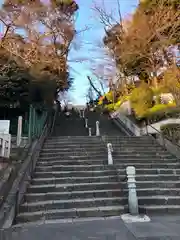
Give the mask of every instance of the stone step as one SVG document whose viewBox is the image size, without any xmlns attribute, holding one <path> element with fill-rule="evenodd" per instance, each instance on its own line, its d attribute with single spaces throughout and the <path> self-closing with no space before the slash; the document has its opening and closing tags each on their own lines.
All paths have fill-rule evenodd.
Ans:
<svg viewBox="0 0 180 240">
<path fill-rule="evenodd" d="M 47 156 L 53 157 L 53 156 L 68 157 L 74 157 L 72 156 L 79 157 L 85 157 L 89 155 L 96 157 L 100 156 L 101 157 L 105 155 L 107 155 L 107 150 L 106 148 L 102 150 L 104 151 L 90 151 L 85 149 L 81 149 L 81 151 L 72 150 L 68 152 L 64 152 L 53 150 L 55 151 L 41 151 L 40 156 L 40 157 Z M 149 156 L 147 157 L 156 156 L 166 156 L 170 158 L 172 158 L 172 156 L 170 153 L 163 151 L 158 151 L 158 152 L 154 150 L 150 151 L 151 150 L 145 150 L 137 151 L 136 149 L 132 150 L 125 150 L 125 149 L 121 151 L 119 150 L 113 149 L 114 151 L 113 155 L 126 156 L 140 156 L 144 157 Z"/>
<path fill-rule="evenodd" d="M 51 141 L 47 141 L 44 143 L 44 147 L 50 146 L 53 145 L 63 146 L 77 148 L 75 147 L 82 146 L 86 147 L 89 146 L 94 146 L 98 145 L 102 146 L 104 145 L 104 141 L 103 143 L 99 138 L 97 141 L 92 141 L 86 140 L 88 141 L 84 140 L 73 142 L 68 140 L 66 141 L 61 141 L 57 140 Z"/>
<path fill-rule="evenodd" d="M 71 176 L 63 178 L 64 177 L 58 178 L 34 178 L 32 181 L 32 185 L 37 185 L 54 184 L 77 183 L 87 183 L 104 182 L 114 182 L 118 180 L 118 177 L 115 175 L 111 175 L 113 176 L 104 176 L 86 177 L 73 177 Z"/>
<path fill-rule="evenodd" d="M 36 166 L 36 171 L 41 172 L 46 171 L 46 172 L 50 171 L 48 172 L 55 171 L 82 171 L 80 170 L 85 171 L 92 171 L 96 170 L 95 171 L 99 170 L 103 171 L 104 170 L 110 170 L 114 168 L 113 166 L 103 165 L 89 165 L 85 164 L 87 165 L 62 165 L 46 166 Z"/>
<path fill-rule="evenodd" d="M 162 205 L 179 205 L 180 200 L 180 196 L 176 196 L 162 195 L 163 196 L 159 195 L 154 195 L 156 196 L 139 196 L 138 198 L 138 202 L 140 206 L 153 205 L 157 205 L 155 206 Z"/>
<path fill-rule="evenodd" d="M 150 139 L 132 138 L 127 138 L 129 139 L 122 137 L 118 138 L 114 137 L 109 138 L 102 136 L 94 136 L 94 135 L 90 137 L 88 135 L 88 129 L 86 129 L 87 131 L 87 136 L 81 136 L 80 138 L 76 138 L 68 137 L 67 136 L 64 138 L 55 138 L 49 139 L 49 138 L 45 141 L 45 145 L 47 143 L 56 143 L 56 142 L 60 143 L 69 144 L 69 143 L 74 144 L 79 143 L 88 144 L 95 143 L 103 141 L 103 142 L 107 142 L 109 140 L 113 141 L 114 143 L 127 142 L 131 143 L 140 142 L 152 143 L 153 141 Z"/>
<path fill-rule="evenodd" d="M 41 172 L 35 171 L 33 175 L 33 177 L 38 178 L 38 177 L 40 178 L 63 177 L 70 177 L 68 176 L 77 177 L 88 177 L 95 176 L 99 177 L 100 176 L 115 175 L 119 175 L 120 178 L 124 177 L 126 174 L 125 168 L 124 170 L 120 170 L 112 169 L 113 170 L 108 170 L 90 171 L 73 171 L 75 170 L 69 171 L 57 171 Z M 162 175 L 168 175 L 173 176 L 180 175 L 180 169 L 159 169 L 153 168 L 155 169 L 136 169 L 136 176 L 139 175 L 145 176 L 146 175 L 151 175 L 155 176 Z"/>
<path fill-rule="evenodd" d="M 156 188 L 158 187 L 162 189 L 163 188 L 170 188 L 168 189 L 180 188 L 180 180 L 171 181 L 171 180 L 164 181 L 162 180 L 148 180 L 144 181 L 136 181 L 136 185 L 138 190 L 141 189 L 146 189 L 144 188 L 151 189 Z M 125 188 L 127 187 L 127 183 L 126 182 L 122 182 L 121 185 L 121 186 Z"/>
<path fill-rule="evenodd" d="M 76 146 L 80 144 L 81 145 L 86 146 L 91 145 L 91 146 L 95 145 L 99 143 L 102 144 L 108 142 L 113 142 L 111 143 L 119 145 L 122 144 L 147 144 L 151 145 L 157 143 L 154 141 L 152 141 L 148 139 L 141 140 L 139 139 L 120 139 L 116 140 L 110 139 L 105 139 L 97 137 L 97 138 L 92 140 L 91 137 L 86 138 L 88 139 L 78 139 L 73 141 L 70 139 L 55 139 L 49 140 L 49 139 L 45 141 L 44 145 L 50 145 L 57 144 L 62 146 L 63 145 L 72 145 Z"/>
<path fill-rule="evenodd" d="M 63 192 L 56 192 L 38 193 L 27 193 L 24 198 L 26 202 L 30 202 L 54 200 L 63 200 L 81 198 L 98 198 L 117 197 L 122 197 L 123 192 L 117 189 L 108 189 L 104 190 L 104 189 L 102 190 L 97 190 L 81 191 Z"/>
<path fill-rule="evenodd" d="M 148 157 L 150 156 L 144 157 L 140 156 L 128 157 L 113 156 L 113 158 L 115 166 L 117 165 L 129 163 L 138 164 L 150 164 L 148 163 L 156 164 L 160 164 L 164 163 L 167 164 L 171 164 L 169 163 L 180 165 L 180 161 L 175 158 L 166 156 L 160 156 Z"/>
<path fill-rule="evenodd" d="M 45 144 L 43 147 L 43 148 L 46 152 L 46 149 L 57 150 L 55 149 L 62 151 L 70 151 L 74 149 L 79 150 L 77 149 L 82 150 L 82 148 L 89 149 L 87 150 L 93 151 L 105 149 L 107 148 L 107 143 L 102 143 L 101 142 L 94 144 L 84 145 L 83 143 L 74 145 L 68 144 L 64 145 L 55 143 L 56 144 Z M 159 150 L 168 151 L 165 149 L 161 147 L 163 146 L 152 144 L 145 144 L 141 143 L 137 144 L 138 143 L 130 144 L 129 143 L 123 144 L 115 144 L 111 142 L 114 149 L 118 149 L 122 150 L 126 148 L 128 149 L 132 149 L 143 150 L 144 148 L 149 150 Z"/>
<path fill-rule="evenodd" d="M 102 136 L 91 136 L 91 138 L 88 137 L 90 136 L 58 136 L 48 137 L 48 140 L 47 138 L 46 142 L 55 141 L 75 142 L 80 140 L 83 141 L 96 141 L 97 139 L 108 140 L 106 139 L 111 140 L 109 139 L 116 141 L 129 141 L 127 142 L 147 141 L 151 142 L 155 140 L 148 136 L 123 136 L 113 135 L 109 136 L 105 135 L 100 135 Z"/>
<path fill-rule="evenodd" d="M 88 151 L 94 153 L 100 152 L 100 153 L 105 151 L 107 149 L 106 146 L 102 146 L 101 148 L 100 146 L 97 148 L 85 148 L 85 149 L 82 147 L 78 147 L 73 149 L 71 148 L 43 148 L 41 151 L 41 153 L 45 153 L 48 152 L 48 153 L 56 151 L 55 152 L 63 153 L 62 154 L 77 152 L 80 151 L 80 152 L 83 151 Z"/>
<path fill-rule="evenodd" d="M 115 170 L 104 170 L 99 171 L 57 171 L 43 172 L 39 172 L 35 171 L 33 175 L 33 177 L 38 178 L 38 177 L 43 178 L 48 177 L 46 178 L 57 177 L 85 177 L 98 176 L 96 177 L 111 175 L 115 175 L 117 171 Z M 126 171 L 123 171 L 123 175 L 125 172 Z"/>
<path fill-rule="evenodd" d="M 116 182 L 98 182 L 94 183 L 81 183 L 75 184 L 71 183 L 67 184 L 54 184 L 36 185 L 30 185 L 27 191 L 29 193 L 40 193 L 53 192 L 76 191 L 81 191 L 94 190 L 113 189 L 121 189 L 121 184 L 120 184 Z"/>
<path fill-rule="evenodd" d="M 125 212 L 125 207 L 121 206 L 103 206 L 99 207 L 80 208 L 66 209 L 59 209 L 43 211 L 31 212 L 22 213 L 17 215 L 16 222 L 20 223 L 29 222 L 35 222 L 41 220 L 53 220 L 69 218 L 73 218 L 77 219 L 78 218 L 97 217 L 120 216 L 119 215 Z"/>
<path fill-rule="evenodd" d="M 67 145 L 57 145 L 59 144 L 51 145 L 44 145 L 43 147 L 43 151 L 54 151 L 54 150 L 62 152 L 67 152 L 75 150 L 82 150 L 82 148 L 83 148 L 90 151 L 102 151 L 105 149 L 107 149 L 107 143 L 99 143 L 95 145 L 91 145 L 91 143 L 89 146 L 81 144 L 73 146 L 74 147 Z M 132 144 L 134 145 L 126 144 L 113 144 L 112 142 L 112 145 L 117 151 L 118 149 L 122 151 L 125 149 L 130 150 L 132 150 L 130 149 L 138 151 L 141 150 L 152 150 L 157 151 L 155 150 L 164 151 L 168 152 L 167 151 L 166 149 L 162 148 L 162 146 L 158 145 L 154 145 L 150 144 L 146 146 L 148 148 L 144 149 L 144 145 L 143 147 L 142 144 Z"/>
<path fill-rule="evenodd" d="M 83 159 L 75 159 L 77 158 L 71 159 L 54 159 L 52 158 L 48 159 L 40 158 L 38 162 L 37 161 L 37 166 L 43 166 L 62 165 L 99 165 L 104 164 L 104 165 L 108 164 L 108 156 L 104 156 L 104 158 L 98 159 L 87 159 L 89 158 Z M 168 162 L 180 164 L 177 159 L 172 158 L 172 159 L 165 158 L 161 157 L 157 158 L 153 158 L 131 157 L 123 157 L 113 156 L 114 163 L 115 165 L 118 164 L 124 163 L 124 164 L 130 161 L 130 162 L 135 163 L 170 163 Z"/>
<path fill-rule="evenodd" d="M 53 184 L 72 183 L 80 183 L 84 182 L 85 183 L 109 181 L 117 181 L 117 180 L 121 181 L 126 178 L 126 175 L 120 175 L 118 176 L 115 174 L 111 175 L 101 176 L 85 176 L 81 177 L 77 176 L 75 177 L 71 176 L 65 177 L 55 177 L 47 178 L 49 177 L 39 178 L 33 178 L 32 183 L 33 185 L 37 184 L 41 185 L 40 184 L 44 185 L 45 184 Z M 179 181 L 180 179 L 180 175 L 164 174 L 166 175 L 161 174 L 157 174 L 149 175 L 145 174 L 147 175 L 136 175 L 136 180 L 139 181 L 163 181 L 161 180 L 168 181 Z"/>
<path fill-rule="evenodd" d="M 59 209 L 57 210 L 64 209 L 83 208 L 93 207 L 108 206 L 119 206 L 124 205 L 124 198 L 116 197 L 112 197 L 114 198 L 84 198 L 80 199 L 76 198 L 77 199 L 58 200 L 41 201 L 28 203 L 23 203 L 20 207 L 20 213 L 23 212 L 33 212 L 47 210 L 45 211 Z"/>
<path fill-rule="evenodd" d="M 88 161 L 88 162 L 97 160 L 103 163 L 103 160 L 105 160 L 108 158 L 108 154 L 106 153 L 99 155 L 94 156 L 89 153 L 89 154 L 83 156 L 81 155 L 70 155 L 65 156 L 56 154 L 52 155 L 41 155 L 38 162 L 41 161 L 45 162 L 46 161 L 72 161 L 77 162 L 84 161 Z M 113 153 L 112 155 L 114 160 L 120 160 L 118 161 L 125 160 L 127 163 L 127 161 L 132 162 L 135 160 L 141 161 L 150 162 L 154 160 L 154 161 L 158 163 L 160 161 L 161 163 L 164 159 L 165 160 L 169 162 L 173 162 L 178 164 L 178 162 L 180 163 L 175 157 L 166 155 L 160 155 L 160 156 L 153 154 L 151 156 L 147 155 L 133 155 L 127 154 L 125 155 Z"/>
<path fill-rule="evenodd" d="M 105 157 L 104 159 L 106 160 L 95 160 L 97 159 L 91 160 L 93 159 L 79 160 L 77 159 L 71 160 L 72 159 L 68 160 L 58 160 L 54 161 L 50 159 L 49 161 L 44 161 L 42 158 L 42 161 L 38 161 L 37 164 L 37 166 L 51 166 L 59 164 L 58 165 L 64 164 L 62 165 L 75 165 L 73 164 L 80 165 L 91 165 L 96 164 L 94 165 L 103 164 L 107 164 L 107 161 Z"/>
<path fill-rule="evenodd" d="M 154 196 L 160 196 L 158 195 L 164 196 L 162 195 L 169 196 L 176 196 L 174 197 L 178 196 L 179 198 L 180 194 L 180 188 L 161 188 L 157 187 L 155 188 L 151 188 L 153 189 L 147 188 L 142 189 L 144 188 L 142 188 L 137 190 L 137 193 L 138 197 L 147 196 L 145 197 L 151 196 L 149 197 Z M 128 191 L 127 189 L 124 191 Z"/>
<path fill-rule="evenodd" d="M 70 147 L 75 148 L 80 146 L 84 147 L 88 147 L 90 148 L 100 146 L 106 146 L 108 142 L 112 143 L 112 145 L 116 147 L 119 146 L 135 146 L 139 147 L 146 146 L 146 147 L 151 146 L 155 146 L 163 148 L 158 143 L 158 142 L 141 141 L 120 141 L 116 142 L 109 140 L 110 141 L 105 141 L 99 140 L 91 142 L 92 141 L 87 141 L 70 142 L 72 141 L 62 142 L 58 141 L 54 140 L 56 141 L 45 142 L 43 146 L 45 147 L 43 148 L 51 147 L 49 148 L 56 146 L 61 147 L 63 146 L 67 148 L 67 147 L 69 148 Z"/>
<path fill-rule="evenodd" d="M 166 175 L 161 174 L 157 174 L 149 175 L 146 174 L 142 175 L 136 175 L 136 180 L 139 181 L 179 181 L 180 179 L 180 175 L 164 174 Z M 124 179 L 123 175 L 122 178 L 123 179 Z"/>
<path fill-rule="evenodd" d="M 48 137 L 47 141 L 50 141 L 55 139 L 56 140 L 60 139 L 61 140 L 65 140 L 69 141 L 70 140 L 74 140 L 75 141 L 79 139 L 82 140 L 86 139 L 89 140 L 89 136 L 53 136 L 51 137 L 52 136 Z M 91 140 L 97 139 L 97 136 L 93 136 L 92 135 Z"/>
<path fill-rule="evenodd" d="M 154 214 L 153 215 L 167 214 L 171 215 L 171 214 L 175 215 L 180 213 L 180 205 L 154 205 L 150 204 L 152 205 L 139 205 L 139 209 L 141 213 L 144 213 L 148 215 Z"/>
<path fill-rule="evenodd" d="M 113 156 L 122 157 L 131 157 L 131 158 L 135 157 L 148 158 L 154 157 L 158 158 L 156 157 L 161 157 L 169 159 L 178 159 L 174 156 L 173 156 L 169 153 L 163 151 L 159 152 L 161 151 L 142 151 L 144 150 L 140 151 L 128 151 L 130 152 L 126 151 L 121 151 L 119 150 L 117 151 L 113 149 L 114 150 L 112 154 Z M 94 156 L 93 154 L 92 156 Z"/>
<path fill-rule="evenodd" d="M 40 172 L 47 171 L 45 172 L 52 171 L 82 171 L 80 170 L 86 171 L 87 169 L 87 171 L 107 170 L 114 169 L 112 168 L 116 167 L 116 169 L 121 168 L 119 169 L 124 169 L 128 166 L 133 166 L 136 168 L 142 169 L 147 168 L 154 168 L 158 169 L 163 168 L 161 169 L 167 168 L 165 169 L 171 168 L 169 169 L 175 168 L 179 168 L 179 164 L 173 163 L 163 163 L 165 162 L 157 163 L 136 163 L 132 161 L 131 162 L 127 161 L 127 163 L 119 163 L 119 162 L 114 166 L 112 165 L 62 165 L 44 166 L 38 166 L 36 167 L 36 171 Z"/>
<path fill-rule="evenodd" d="M 174 175 L 180 175 L 180 169 L 176 168 L 175 169 L 169 168 L 170 169 L 166 168 L 143 168 L 145 169 L 136 168 L 136 174 L 144 175 L 148 174 L 146 175 L 158 175 L 162 174 L 167 175 L 165 174 Z M 118 168 L 117 173 L 118 174 L 120 175 L 124 173 L 122 172 L 125 172 L 125 170 L 119 170 Z"/>
</svg>

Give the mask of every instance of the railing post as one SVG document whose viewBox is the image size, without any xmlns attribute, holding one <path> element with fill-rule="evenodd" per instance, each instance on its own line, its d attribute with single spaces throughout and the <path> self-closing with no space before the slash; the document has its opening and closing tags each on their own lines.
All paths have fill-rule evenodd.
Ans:
<svg viewBox="0 0 180 240">
<path fill-rule="evenodd" d="M 129 211 L 131 215 L 138 215 L 139 213 L 138 202 L 136 188 L 136 183 L 135 176 L 136 170 L 135 172 L 135 167 L 131 166 L 128 166 L 126 169 L 126 170 L 128 181 L 127 180 L 129 192 L 128 199 Z"/>
<path fill-rule="evenodd" d="M 86 117 L 85 122 L 85 127 L 88 128 L 88 119 Z"/>
<path fill-rule="evenodd" d="M 89 136 L 92 136 L 91 129 L 90 127 L 89 130 Z"/>
<path fill-rule="evenodd" d="M 32 126 L 33 132 L 32 134 L 33 140 L 36 134 L 36 111 L 34 106 L 33 109 L 33 117 Z"/>
<path fill-rule="evenodd" d="M 112 144 L 110 143 L 107 144 L 108 156 L 108 165 L 113 165 L 113 161 L 112 154 L 113 151 Z"/>
<path fill-rule="evenodd" d="M 99 122 L 100 121 L 96 121 L 96 136 L 100 136 Z"/>
<path fill-rule="evenodd" d="M 30 105 L 29 114 L 29 119 L 28 134 L 28 139 L 30 143 L 32 139 L 32 132 L 33 118 L 33 109 L 32 105 Z"/>
<path fill-rule="evenodd" d="M 20 146 L 22 137 L 22 116 L 20 116 L 18 117 L 18 121 L 17 136 L 17 141 L 16 139 L 17 146 Z"/>
</svg>

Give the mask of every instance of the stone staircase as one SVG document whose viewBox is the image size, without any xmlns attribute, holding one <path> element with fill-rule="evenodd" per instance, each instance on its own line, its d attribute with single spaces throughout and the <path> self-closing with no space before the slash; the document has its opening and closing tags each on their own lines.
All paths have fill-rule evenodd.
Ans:
<svg viewBox="0 0 180 240">
<path fill-rule="evenodd" d="M 127 211 L 127 202 L 123 195 L 121 183 L 118 181 L 117 170 L 112 166 L 108 166 L 106 146 L 100 137 L 91 136 L 87 136 L 87 130 L 84 126 L 84 121 L 76 115 L 69 117 L 61 116 L 57 118 L 55 125 L 53 134 L 46 141 L 39 157 L 31 183 L 24 197 L 24 201 L 20 207 L 19 212 L 15 220 L 15 224 L 28 222 L 41 221 L 45 221 L 57 219 L 72 219 L 92 217 L 100 217 L 117 216 Z"/>
<path fill-rule="evenodd" d="M 154 213 L 162 213 L 166 212 L 175 213 L 180 210 L 180 167 L 179 160 L 170 154 L 164 149 L 152 138 L 148 136 L 138 137 L 128 137 L 108 120 L 106 116 L 101 116 L 96 113 L 88 113 L 88 123 L 95 134 L 95 124 L 96 120 L 100 120 L 100 131 L 102 136 L 98 137 L 95 136 L 89 137 L 87 129 L 84 126 L 84 119 L 80 119 L 77 113 L 70 117 L 62 115 L 57 117 L 53 133 L 46 141 L 39 157 L 31 183 L 24 197 L 24 201 L 21 205 L 14 223 L 19 224 L 40 221 L 46 221 L 53 220 L 66 221 L 87 218 L 117 216 L 128 211 L 128 195 L 126 173 L 126 166 L 136 166 L 136 172 L 137 190 L 140 212 L 149 214 Z M 107 152 L 106 146 L 108 142 L 112 143 L 114 165 L 108 167 Z"/>
<path fill-rule="evenodd" d="M 141 213 L 153 214 L 168 213 L 175 213 L 180 210 L 180 164 L 178 159 L 174 156 L 173 156 L 159 145 L 156 140 L 148 136 L 138 137 L 125 137 L 111 136 L 102 137 L 104 142 L 111 142 L 114 150 L 113 154 L 114 164 L 118 169 L 120 180 L 124 186 L 124 193 L 128 193 L 127 186 L 127 181 L 123 181 L 124 177 L 126 176 L 125 169 L 128 166 L 134 166 L 136 169 L 136 180 L 137 192 L 139 204 L 139 208 Z"/>
</svg>

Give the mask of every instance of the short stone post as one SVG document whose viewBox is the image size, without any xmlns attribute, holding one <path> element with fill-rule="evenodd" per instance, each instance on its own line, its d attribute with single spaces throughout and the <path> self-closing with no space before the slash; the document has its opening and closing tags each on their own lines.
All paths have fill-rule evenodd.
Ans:
<svg viewBox="0 0 180 240">
<path fill-rule="evenodd" d="M 112 144 L 110 143 L 107 144 L 108 156 L 108 165 L 113 165 L 113 161 L 112 154 L 113 151 Z"/>
<path fill-rule="evenodd" d="M 1 140 L 1 156 L 4 157 L 5 155 L 5 139 L 3 137 Z"/>
<path fill-rule="evenodd" d="M 8 144 L 7 153 L 7 158 L 11 157 L 10 156 L 11 148 L 11 136 L 9 133 L 8 142 L 7 146 Z"/>
<path fill-rule="evenodd" d="M 88 128 L 88 119 L 86 117 L 85 122 L 85 127 Z"/>
<path fill-rule="evenodd" d="M 126 169 L 127 176 L 128 180 L 127 182 L 128 184 L 129 194 L 128 199 L 129 211 L 131 215 L 138 215 L 139 213 L 138 202 L 136 189 L 136 185 L 135 174 L 136 174 L 135 167 L 131 166 L 128 166 Z"/>
<path fill-rule="evenodd" d="M 96 136 L 100 136 L 99 122 L 100 121 L 96 121 Z"/>
<path fill-rule="evenodd" d="M 89 130 L 89 136 L 92 136 L 91 129 L 90 127 Z"/>
<path fill-rule="evenodd" d="M 18 117 L 18 121 L 17 136 L 17 141 L 16 139 L 17 146 L 20 146 L 22 137 L 22 116 L 20 116 Z"/>
</svg>

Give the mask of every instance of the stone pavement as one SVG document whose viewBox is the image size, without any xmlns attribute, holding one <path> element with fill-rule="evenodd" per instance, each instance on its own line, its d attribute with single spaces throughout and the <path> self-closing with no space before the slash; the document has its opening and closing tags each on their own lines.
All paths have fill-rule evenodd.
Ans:
<svg viewBox="0 0 180 240">
<path fill-rule="evenodd" d="M 14 227 L 11 229 L 5 230 L 0 232 L 0 240 L 65 240 L 84 240 L 88 239 L 93 240 L 180 240 L 180 216 L 165 216 L 161 217 L 155 216 L 157 217 L 151 217 L 151 222 L 141 223 L 125 223 L 119 218 L 97 219 L 92 219 L 88 221 L 76 221 L 68 223 L 60 223 L 56 222 L 47 224 L 32 225 L 28 225 L 23 227 Z"/>
</svg>

